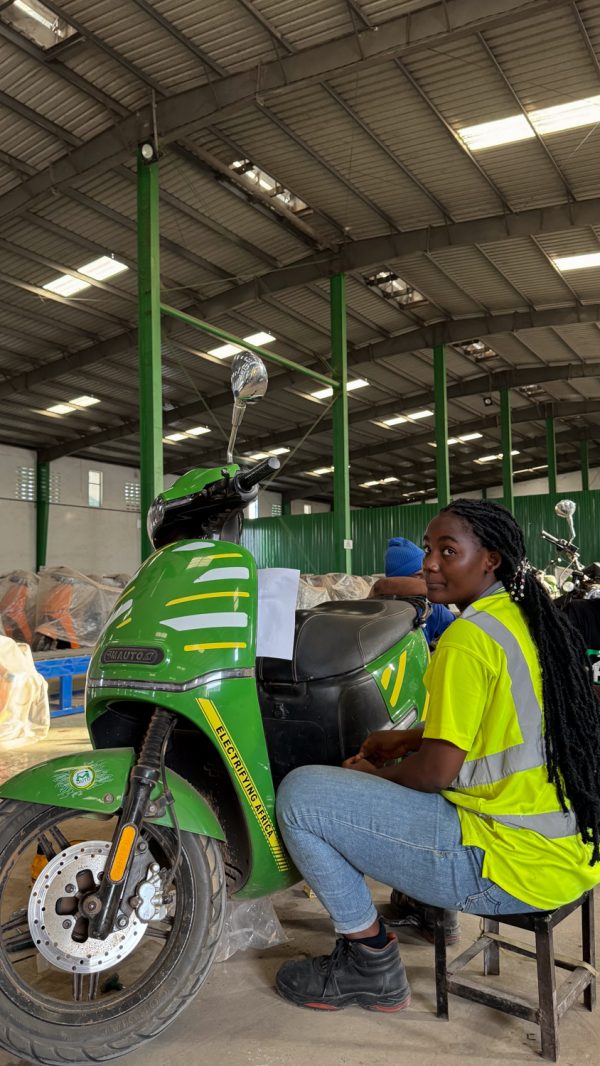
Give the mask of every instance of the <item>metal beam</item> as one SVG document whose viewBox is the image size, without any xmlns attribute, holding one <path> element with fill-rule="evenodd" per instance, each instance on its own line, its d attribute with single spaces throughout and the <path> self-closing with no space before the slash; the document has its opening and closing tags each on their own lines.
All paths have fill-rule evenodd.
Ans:
<svg viewBox="0 0 600 1066">
<path fill-rule="evenodd" d="M 584 438 L 580 442 L 580 455 L 581 477 L 581 485 L 582 491 L 589 491 L 590 487 L 589 476 L 589 470 L 590 466 L 589 459 L 589 440 Z"/>
<path fill-rule="evenodd" d="M 553 414 L 549 414 L 546 418 L 546 445 L 548 469 L 548 492 L 554 495 L 557 491 L 557 458 L 556 451 L 555 420 Z"/>
<path fill-rule="evenodd" d="M 137 208 L 138 238 L 138 330 L 140 397 L 140 474 L 141 558 L 146 559 L 153 550 L 147 535 L 145 518 L 152 502 L 163 489 L 162 399 L 161 350 L 159 199 L 159 174 L 157 161 L 145 162 L 138 148 L 138 185 Z"/>
<path fill-rule="evenodd" d="M 385 63 L 395 56 L 407 56 L 424 48 L 434 48 L 486 28 L 494 28 L 509 22 L 513 24 L 542 10 L 547 11 L 553 4 L 527 0 L 486 0 L 485 9 L 460 0 L 447 0 L 386 22 L 384 34 L 367 29 L 305 49 L 297 54 L 278 57 L 273 61 L 157 101 L 155 110 L 157 134 L 163 146 L 192 128 L 212 120 L 221 112 L 234 113 L 255 102 L 257 94 L 264 98 L 273 92 L 291 90 L 300 85 L 312 83 L 341 70 L 346 73 Z M 46 198 L 51 189 L 60 191 L 82 176 L 104 173 L 129 157 L 137 144 L 153 135 L 155 122 L 152 105 L 148 105 L 77 147 L 0 198 L 0 217 L 12 217 L 32 202 Z M 113 49 L 82 26 L 80 31 L 159 92 L 161 87 Z M 58 6 L 49 0 L 51 9 L 59 12 Z"/>
<path fill-rule="evenodd" d="M 440 507 L 446 507 L 450 500 L 449 455 L 448 450 L 448 425 L 446 365 L 444 345 L 438 345 L 433 349 L 434 371 L 434 394 L 436 461 L 436 480 L 437 496 Z"/>
<path fill-rule="evenodd" d="M 500 394 L 501 424 L 502 467 L 502 477 L 504 506 L 513 513 L 514 510 L 513 466 L 512 459 L 512 430 L 511 415 L 510 392 L 508 388 L 502 388 Z"/>
<path fill-rule="evenodd" d="M 331 278 L 331 356 L 332 374 L 338 386 L 332 407 L 333 421 L 333 443 L 334 537 L 334 556 L 337 571 L 352 574 L 352 553 L 350 505 L 349 457 L 347 370 L 347 328 L 344 274 L 337 274 Z"/>
</svg>

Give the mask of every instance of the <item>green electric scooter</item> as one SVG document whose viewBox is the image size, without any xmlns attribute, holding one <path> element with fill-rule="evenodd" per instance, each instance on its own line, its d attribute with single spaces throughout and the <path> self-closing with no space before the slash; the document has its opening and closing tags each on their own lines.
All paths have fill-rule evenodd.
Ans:
<svg viewBox="0 0 600 1066">
<path fill-rule="evenodd" d="M 256 562 L 240 542 L 243 509 L 256 497 L 259 483 L 280 465 L 274 457 L 245 472 L 232 462 L 235 436 L 246 404 L 260 398 L 268 385 L 265 367 L 257 357 L 242 351 L 233 365 L 234 416 L 226 467 L 188 472 L 154 502 L 148 516 L 148 532 L 155 549 L 120 597 L 93 654 L 87 679 L 86 717 L 93 749 L 57 758 L 16 775 L 0 788 L 0 1046 L 21 1059 L 43 1063 L 102 1061 L 122 1055 L 165 1029 L 199 989 L 213 962 L 223 922 L 226 899 L 253 899 L 290 886 L 299 879 L 278 833 L 275 814 L 275 789 L 287 771 L 306 763 L 340 765 L 373 729 L 407 727 L 420 720 L 427 706 L 423 678 L 429 652 L 420 626 L 425 603 L 387 600 L 340 601 L 297 612 L 292 660 L 256 658 L 258 590 Z"/>
</svg>

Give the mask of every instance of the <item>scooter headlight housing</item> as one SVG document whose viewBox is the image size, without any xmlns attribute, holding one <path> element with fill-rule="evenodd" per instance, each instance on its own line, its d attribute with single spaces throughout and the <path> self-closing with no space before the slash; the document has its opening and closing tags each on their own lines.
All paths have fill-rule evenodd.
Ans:
<svg viewBox="0 0 600 1066">
<path fill-rule="evenodd" d="M 147 530 L 148 536 L 153 545 L 155 545 L 155 539 L 163 523 L 166 511 L 165 501 L 162 495 L 158 495 L 153 502 L 148 512 L 147 519 Z"/>
</svg>

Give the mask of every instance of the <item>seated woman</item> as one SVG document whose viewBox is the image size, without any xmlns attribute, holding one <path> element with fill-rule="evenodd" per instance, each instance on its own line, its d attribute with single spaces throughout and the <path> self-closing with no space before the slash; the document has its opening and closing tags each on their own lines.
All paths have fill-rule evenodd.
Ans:
<svg viewBox="0 0 600 1066">
<path fill-rule="evenodd" d="M 431 700 L 425 726 L 402 733 L 388 730 L 371 735 L 344 768 L 312 766 L 296 769 L 281 782 L 277 802 L 278 819 L 285 841 L 298 868 L 330 914 L 339 937 L 332 954 L 284 963 L 275 982 L 281 995 L 299 1006 L 333 1010 L 352 1004 L 384 1012 L 404 1009 L 410 1003 L 410 988 L 394 935 L 386 933 L 365 882 L 365 874 L 429 905 L 487 915 L 552 909 L 575 899 L 600 881 L 600 705 L 592 689 L 583 641 L 539 585 L 526 558 L 522 532 L 509 511 L 488 501 L 456 500 L 439 513 L 426 530 L 424 570 L 430 601 L 457 604 L 462 614 L 442 636 L 425 677 Z M 390 761 L 415 752 L 399 763 Z"/>
</svg>

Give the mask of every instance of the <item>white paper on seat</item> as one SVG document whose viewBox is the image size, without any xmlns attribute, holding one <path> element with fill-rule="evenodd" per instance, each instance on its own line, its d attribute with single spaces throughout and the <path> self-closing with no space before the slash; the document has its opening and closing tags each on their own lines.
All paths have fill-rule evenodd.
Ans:
<svg viewBox="0 0 600 1066">
<path fill-rule="evenodd" d="M 280 568 L 258 569 L 258 611 L 257 634 L 257 656 L 291 660 L 293 655 L 296 605 L 300 572 L 296 569 Z"/>
</svg>

